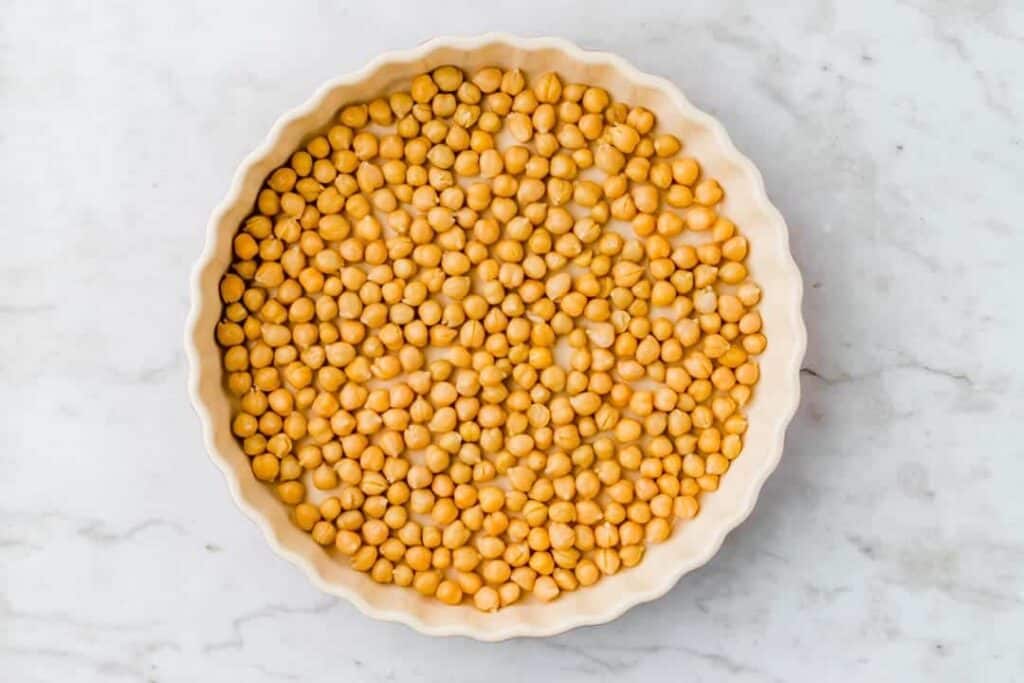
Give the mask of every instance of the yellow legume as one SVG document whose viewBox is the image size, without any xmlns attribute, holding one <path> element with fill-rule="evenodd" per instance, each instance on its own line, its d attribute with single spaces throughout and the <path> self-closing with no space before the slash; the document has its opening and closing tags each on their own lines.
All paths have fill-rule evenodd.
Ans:
<svg viewBox="0 0 1024 683">
<path fill-rule="evenodd" d="M 700 493 L 714 491 L 742 450 L 744 411 L 760 373 L 754 358 L 767 348 L 758 289 L 744 263 L 751 246 L 732 221 L 717 213 L 726 192 L 693 158 L 679 156 L 685 141 L 658 127 L 653 111 L 616 102 L 603 88 L 564 83 L 555 72 L 534 76 L 490 66 L 468 76 L 446 64 L 412 79 L 407 91 L 344 107 L 330 126 L 269 175 L 232 244 L 233 263 L 218 285 L 225 312 L 212 333 L 224 350 L 225 386 L 237 406 L 231 424 L 257 479 L 272 483 L 296 524 L 321 545 L 333 545 L 376 582 L 410 586 L 449 605 L 469 600 L 488 613 L 520 600 L 525 590 L 545 602 L 642 562 L 646 545 L 667 539 L 673 519 L 695 517 Z M 607 225 L 611 218 L 628 223 L 626 237 Z M 503 128 L 518 144 L 498 145 Z M 691 230 L 701 243 L 680 243 Z"/>
</svg>

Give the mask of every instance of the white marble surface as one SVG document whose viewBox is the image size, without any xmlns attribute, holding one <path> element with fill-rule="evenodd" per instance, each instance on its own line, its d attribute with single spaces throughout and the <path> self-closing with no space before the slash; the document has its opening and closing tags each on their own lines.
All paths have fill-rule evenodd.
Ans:
<svg viewBox="0 0 1024 683">
<path fill-rule="evenodd" d="M 446 3 L 63 2 L 0 1 L 0 203 L 4 214 L 0 277 L 0 681 L 444 681 L 457 680 L 1024 681 L 1024 439 L 1024 378 L 1021 371 L 1024 150 L 1024 12 L 1017 2 L 799 3 L 803 10 L 766 10 L 768 3 L 584 2 L 494 2 L 479 10 Z M 786 454 L 751 519 L 730 537 L 719 555 L 664 597 L 613 622 L 546 640 L 487 645 L 465 640 L 434 641 L 396 625 L 375 622 L 313 589 L 294 567 L 277 558 L 230 501 L 223 479 L 206 457 L 186 394 L 181 344 L 190 264 L 198 254 L 208 213 L 224 194 L 234 168 L 282 112 L 302 101 L 325 79 L 360 66 L 381 49 L 409 46 L 436 34 L 490 30 L 562 35 L 583 45 L 617 51 L 642 68 L 674 79 L 698 105 L 721 117 L 737 143 L 762 168 L 771 194 L 791 225 L 793 250 L 804 272 L 810 345 L 803 382 L 805 399 L 789 434 Z"/>
</svg>

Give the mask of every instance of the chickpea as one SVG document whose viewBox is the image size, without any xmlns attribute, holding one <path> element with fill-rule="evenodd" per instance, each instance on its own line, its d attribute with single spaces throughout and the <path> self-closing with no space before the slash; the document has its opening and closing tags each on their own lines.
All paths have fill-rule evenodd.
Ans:
<svg viewBox="0 0 1024 683">
<path fill-rule="evenodd" d="M 501 604 L 499 592 L 493 588 L 488 586 L 484 586 L 474 593 L 473 600 L 475 606 L 482 611 L 489 612 L 493 612 L 497 610 Z"/>
<path fill-rule="evenodd" d="M 669 517 L 693 518 L 701 491 L 714 491 L 741 449 L 748 422 L 742 412 L 760 375 L 754 357 L 768 346 L 759 312 L 760 288 L 747 278 L 748 241 L 718 210 L 725 191 L 693 158 L 677 156 L 684 144 L 670 132 L 656 131 L 653 111 L 612 101 L 608 92 L 545 73 L 530 81 L 517 69 L 483 68 L 469 78 L 451 64 L 413 78 L 407 91 L 342 108 L 336 122 L 270 174 L 232 244 L 233 264 L 218 286 L 225 311 L 213 334 L 222 347 L 227 389 L 238 400 L 231 426 L 259 480 L 273 483 L 297 525 L 322 545 L 333 545 L 376 582 L 403 585 L 452 605 L 468 597 L 484 612 L 518 602 L 524 589 L 547 601 L 642 561 L 645 545 L 669 537 Z M 639 239 L 627 240 L 606 226 L 610 219 L 628 221 Z M 317 504 L 306 501 L 305 470 L 314 489 L 337 492 Z M 497 135 L 504 127 L 519 144 L 499 147 Z M 706 236 L 700 244 L 679 243 L 686 230 Z M 566 365 L 554 351 L 565 340 L 570 349 Z M 434 525 L 421 527 L 409 514 L 430 515 Z"/>
</svg>

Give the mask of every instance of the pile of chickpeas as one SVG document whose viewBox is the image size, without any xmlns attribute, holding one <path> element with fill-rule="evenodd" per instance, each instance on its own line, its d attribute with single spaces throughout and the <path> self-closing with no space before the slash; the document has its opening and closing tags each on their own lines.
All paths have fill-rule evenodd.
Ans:
<svg viewBox="0 0 1024 683">
<path fill-rule="evenodd" d="M 484 68 L 469 77 L 452 65 L 413 78 L 408 92 L 344 107 L 333 124 L 271 173 L 233 243 L 233 262 L 219 285 L 225 311 L 216 332 L 235 409 L 232 427 L 258 479 L 271 484 L 299 528 L 378 582 L 407 586 L 450 605 L 468 602 L 492 612 L 531 594 L 545 602 L 641 562 L 646 545 L 668 539 L 675 519 L 690 520 L 741 452 L 747 423 L 742 411 L 760 374 L 755 357 L 767 347 L 758 311 L 760 288 L 747 278 L 747 241 L 718 209 L 724 192 L 671 133 L 657 131 L 654 112 L 614 101 L 603 88 L 565 83 L 553 72 L 529 82 L 519 69 Z"/>
</svg>

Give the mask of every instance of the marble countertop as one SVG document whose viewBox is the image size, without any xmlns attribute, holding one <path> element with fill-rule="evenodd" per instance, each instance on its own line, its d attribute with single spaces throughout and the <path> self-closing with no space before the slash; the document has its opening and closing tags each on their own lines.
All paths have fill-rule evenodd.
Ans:
<svg viewBox="0 0 1024 683">
<path fill-rule="evenodd" d="M 42 3 L 8 0 L 0 24 L 0 206 L 4 207 L 0 318 L 0 679 L 7 681 L 516 681 L 520 680 L 855 681 L 1024 681 L 1024 428 L 1024 377 L 1021 370 L 1024 216 L 1024 11 L 1014 2 L 803 2 L 804 10 L 767 11 L 756 1 L 727 3 L 518 1 L 473 9 L 443 2 L 399 3 Z M 305 100 L 322 81 L 363 64 L 381 49 L 411 46 L 433 35 L 491 30 L 561 35 L 588 47 L 617 51 L 641 68 L 674 79 L 695 103 L 723 120 L 737 144 L 763 171 L 770 194 L 791 225 L 793 250 L 805 276 L 808 337 L 801 408 L 789 432 L 785 456 L 749 521 L 730 536 L 718 556 L 657 602 L 639 607 L 610 624 L 543 640 L 487 645 L 461 639 L 437 641 L 398 625 L 375 622 L 313 588 L 294 567 L 276 557 L 229 499 L 224 480 L 205 454 L 186 394 L 182 331 L 188 305 L 187 278 L 211 210 L 224 194 L 236 165 L 283 111 Z"/>
</svg>

